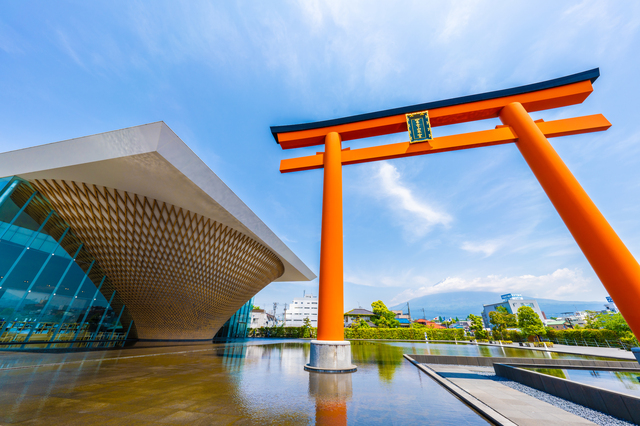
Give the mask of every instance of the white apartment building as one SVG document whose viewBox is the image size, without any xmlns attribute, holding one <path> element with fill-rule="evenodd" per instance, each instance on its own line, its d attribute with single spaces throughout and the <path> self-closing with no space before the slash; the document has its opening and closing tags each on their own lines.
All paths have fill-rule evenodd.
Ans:
<svg viewBox="0 0 640 426">
<path fill-rule="evenodd" d="M 275 316 L 272 314 L 267 313 L 264 309 L 253 309 L 251 313 L 251 321 L 249 327 L 251 328 L 272 327 L 278 325 L 278 322 Z"/>
<path fill-rule="evenodd" d="M 286 311 L 285 320 L 285 325 L 288 327 L 299 327 L 304 325 L 304 319 L 309 317 L 312 327 L 317 327 L 318 311 L 318 297 L 306 293 L 303 298 L 295 298 Z"/>
</svg>

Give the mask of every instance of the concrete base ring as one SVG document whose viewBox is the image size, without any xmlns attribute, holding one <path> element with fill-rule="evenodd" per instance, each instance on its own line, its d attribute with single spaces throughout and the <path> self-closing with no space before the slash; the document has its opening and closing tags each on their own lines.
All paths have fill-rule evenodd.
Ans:
<svg viewBox="0 0 640 426">
<path fill-rule="evenodd" d="M 323 373 L 348 373 L 355 372 L 357 368 L 351 361 L 351 351 L 350 342 L 346 341 L 321 341 L 315 340 L 311 341 L 310 362 L 304 368 L 308 371 Z"/>
</svg>

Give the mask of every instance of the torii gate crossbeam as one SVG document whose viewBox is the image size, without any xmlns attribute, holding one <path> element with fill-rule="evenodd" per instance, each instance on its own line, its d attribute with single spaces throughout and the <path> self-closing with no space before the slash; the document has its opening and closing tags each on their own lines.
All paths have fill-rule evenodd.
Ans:
<svg viewBox="0 0 640 426">
<path fill-rule="evenodd" d="M 528 113 L 581 103 L 593 92 L 592 83 L 599 77 L 599 70 L 595 69 L 554 80 L 488 93 L 441 101 L 333 120 L 298 125 L 271 127 L 272 133 L 283 149 L 287 149 L 325 144 L 325 152 L 310 156 L 282 160 L 280 168 L 281 173 L 324 168 L 324 183 L 319 292 L 318 339 L 312 346 L 310 370 L 332 372 L 354 371 L 349 354 L 348 360 L 344 359 L 343 314 L 342 165 L 359 163 L 509 143 L 515 143 L 596 273 L 636 336 L 640 336 L 640 266 L 551 145 L 546 138 L 601 131 L 608 129 L 612 125 L 600 114 L 548 122 L 532 120 Z M 341 149 L 341 141 L 407 131 L 405 114 L 428 110 L 432 127 L 499 117 L 504 124 L 490 130 L 435 138 L 428 142 L 411 144 L 406 142 L 359 149 Z M 333 344 L 333 352 L 325 352 Z M 342 363 L 336 361 L 342 355 Z"/>
</svg>

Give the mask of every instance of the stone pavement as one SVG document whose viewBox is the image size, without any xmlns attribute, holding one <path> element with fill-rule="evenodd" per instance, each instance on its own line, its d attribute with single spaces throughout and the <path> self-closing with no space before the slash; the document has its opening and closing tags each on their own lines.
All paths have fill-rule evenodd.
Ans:
<svg viewBox="0 0 640 426">
<path fill-rule="evenodd" d="M 517 425 L 530 426 L 543 424 L 547 426 L 582 425 L 593 425 L 594 423 L 530 396 L 503 385 L 480 373 L 493 373 L 493 369 L 484 367 L 445 365 L 431 365 L 425 365 L 459 387 Z"/>
</svg>

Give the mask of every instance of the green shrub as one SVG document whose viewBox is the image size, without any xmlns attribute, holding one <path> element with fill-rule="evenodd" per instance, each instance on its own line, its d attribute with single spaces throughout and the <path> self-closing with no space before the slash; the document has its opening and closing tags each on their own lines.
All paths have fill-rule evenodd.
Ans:
<svg viewBox="0 0 640 426">
<path fill-rule="evenodd" d="M 605 343 L 606 340 L 615 341 L 619 340 L 621 336 L 619 336 L 617 332 L 611 330 L 601 329 L 571 329 L 563 330 L 547 329 L 547 338 L 561 340 L 565 339 L 570 341 L 575 340 L 578 344 L 583 340 L 588 341 L 592 341 L 594 340 L 600 343 Z"/>
<path fill-rule="evenodd" d="M 345 329 L 345 339 L 374 339 L 407 340 L 425 340 L 425 332 L 430 340 L 463 340 L 464 336 L 464 331 L 460 329 L 433 329 L 429 328 L 425 329 L 397 328 L 362 328 L 358 329 Z"/>
</svg>

